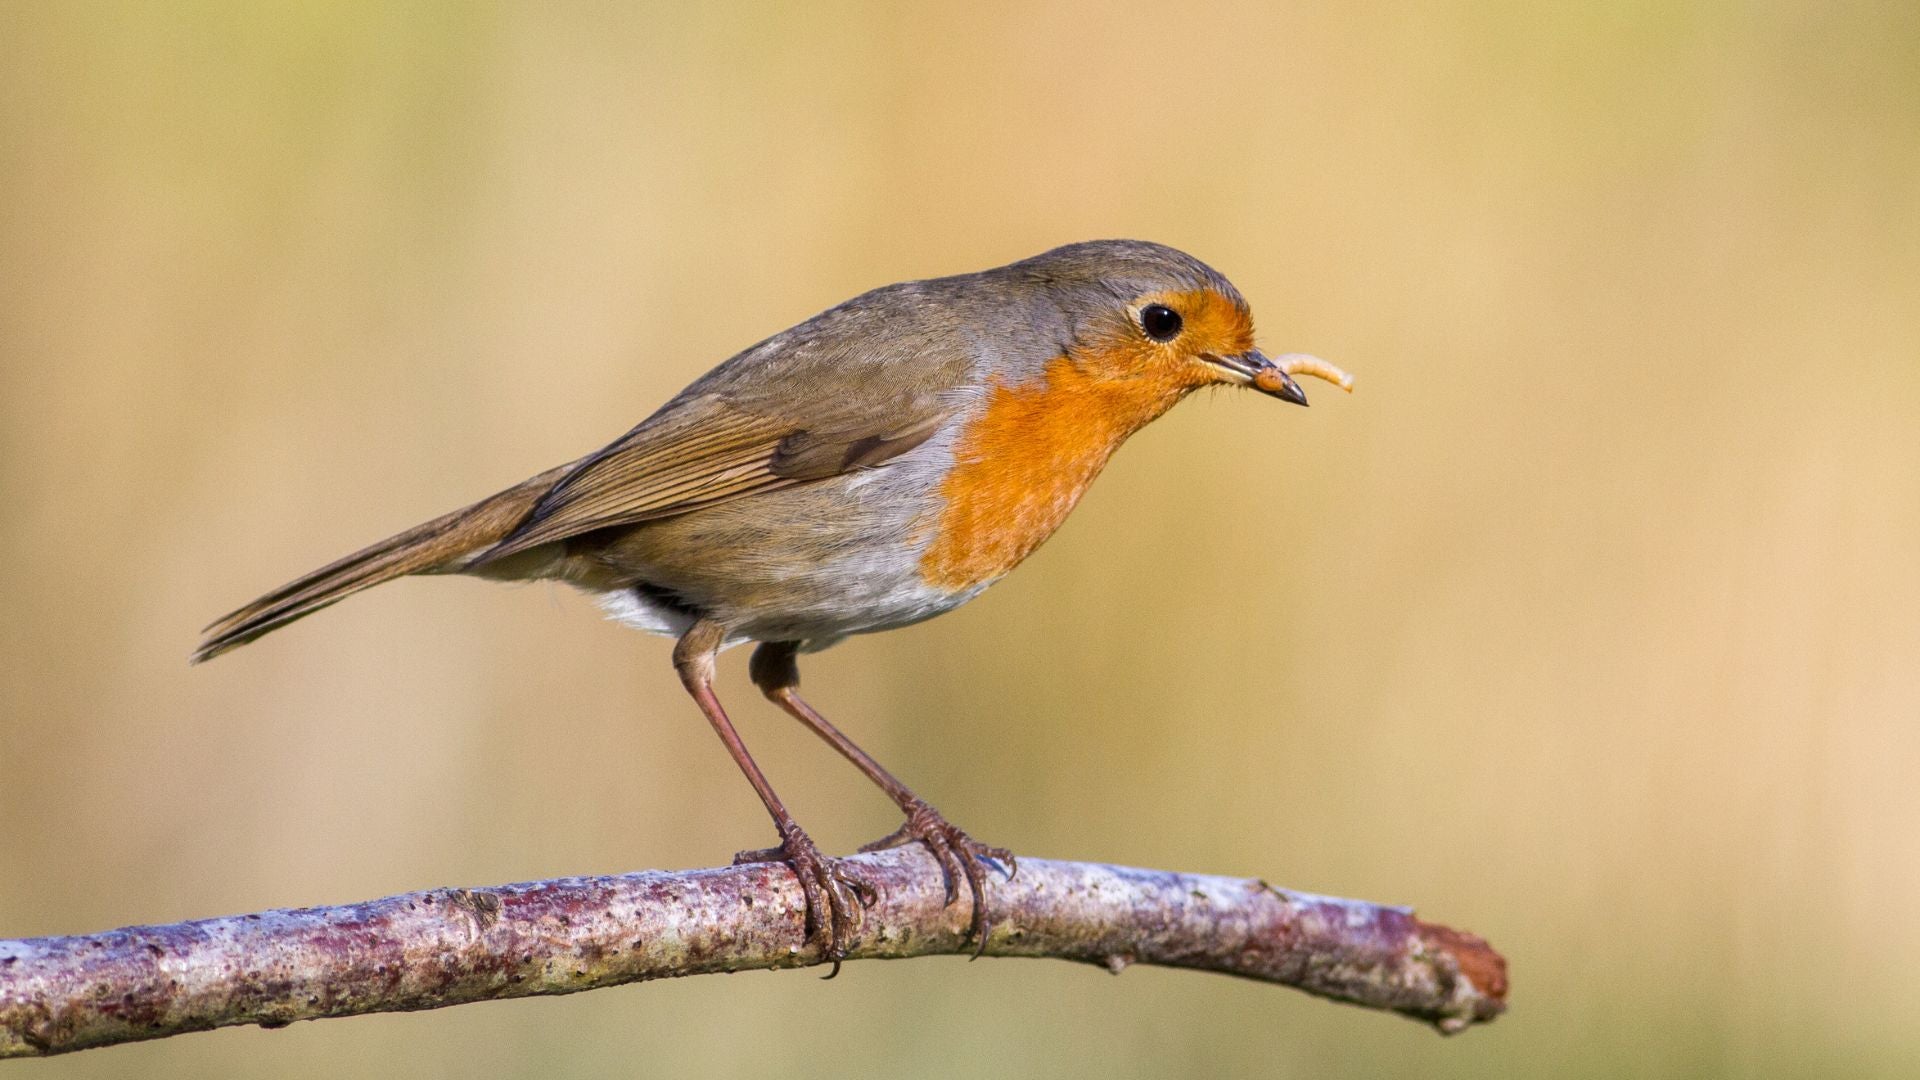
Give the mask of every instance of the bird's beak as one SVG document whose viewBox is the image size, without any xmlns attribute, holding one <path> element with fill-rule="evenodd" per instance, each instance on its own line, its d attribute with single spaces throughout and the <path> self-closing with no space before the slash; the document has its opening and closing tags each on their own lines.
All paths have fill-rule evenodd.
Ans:
<svg viewBox="0 0 1920 1080">
<path fill-rule="evenodd" d="M 1219 371 L 1231 382 L 1251 387 L 1267 394 L 1298 405 L 1307 406 L 1308 400 L 1302 389 L 1287 371 L 1256 349 L 1236 355 L 1226 356 L 1206 355 L 1202 359 Z"/>
</svg>

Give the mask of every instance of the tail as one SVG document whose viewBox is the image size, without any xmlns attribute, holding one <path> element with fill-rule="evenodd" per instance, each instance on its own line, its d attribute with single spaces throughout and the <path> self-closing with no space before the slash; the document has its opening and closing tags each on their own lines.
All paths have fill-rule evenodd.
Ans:
<svg viewBox="0 0 1920 1080">
<path fill-rule="evenodd" d="M 542 495 L 566 474 L 572 466 L 561 466 L 484 500 L 408 530 L 312 572 L 219 619 L 203 631 L 203 638 L 190 661 L 200 663 L 374 585 L 409 574 L 465 570 L 469 559 L 498 544 L 526 518 Z"/>
</svg>

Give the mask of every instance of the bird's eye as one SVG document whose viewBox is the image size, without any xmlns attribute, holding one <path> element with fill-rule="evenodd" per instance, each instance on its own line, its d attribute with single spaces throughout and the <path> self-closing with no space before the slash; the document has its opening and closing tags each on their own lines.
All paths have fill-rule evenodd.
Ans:
<svg viewBox="0 0 1920 1080">
<path fill-rule="evenodd" d="M 1164 305 L 1158 304 L 1149 304 L 1141 310 L 1139 316 L 1142 328 L 1147 335 L 1155 341 L 1168 342 L 1180 333 L 1184 322 L 1179 313 Z"/>
</svg>

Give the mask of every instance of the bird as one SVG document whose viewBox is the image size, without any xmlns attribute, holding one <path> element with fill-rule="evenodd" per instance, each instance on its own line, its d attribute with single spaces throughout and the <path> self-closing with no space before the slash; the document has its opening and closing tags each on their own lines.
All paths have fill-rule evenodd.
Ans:
<svg viewBox="0 0 1920 1080">
<path fill-rule="evenodd" d="M 1179 249 L 1139 240 L 1073 242 L 995 269 L 881 286 L 753 345 L 707 372 L 617 440 L 594 452 L 316 569 L 209 624 L 191 660 L 201 663 L 373 586 L 404 576 L 438 574 L 562 582 L 591 594 L 615 620 L 676 639 L 671 659 L 682 683 L 772 817 L 780 842 L 734 861 L 787 863 L 805 895 L 805 940 L 838 968 L 876 891 L 852 864 L 825 855 L 791 815 L 743 743 L 712 685 L 721 650 L 752 641 L 749 674 L 764 696 L 832 746 L 890 798 L 904 816 L 899 828 L 861 851 L 922 843 L 939 862 L 950 907 L 964 882 L 972 905 L 967 935 L 980 955 L 991 929 L 986 890 L 989 868 L 1017 874 L 1015 855 L 969 837 L 877 762 L 799 696 L 798 658 L 852 636 L 912 625 L 959 607 L 1007 574 L 1053 534 L 1126 439 L 1198 389 L 1244 386 L 1293 404 L 1308 404 L 1294 374 L 1312 375 L 1351 390 L 1350 375 L 1305 353 L 1271 359 L 1256 347 L 1250 306 L 1227 277 Z"/>
</svg>

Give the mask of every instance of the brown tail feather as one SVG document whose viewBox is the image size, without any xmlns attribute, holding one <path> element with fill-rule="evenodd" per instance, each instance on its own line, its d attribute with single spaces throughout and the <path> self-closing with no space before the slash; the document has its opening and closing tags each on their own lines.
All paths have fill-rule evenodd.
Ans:
<svg viewBox="0 0 1920 1080">
<path fill-rule="evenodd" d="M 561 466 L 475 504 L 400 533 L 310 573 L 217 620 L 205 629 L 202 641 L 190 659 L 200 663 L 367 588 L 404 575 L 462 569 L 461 557 L 480 553 L 501 541 L 524 519 L 545 492 L 572 467 Z"/>
</svg>

